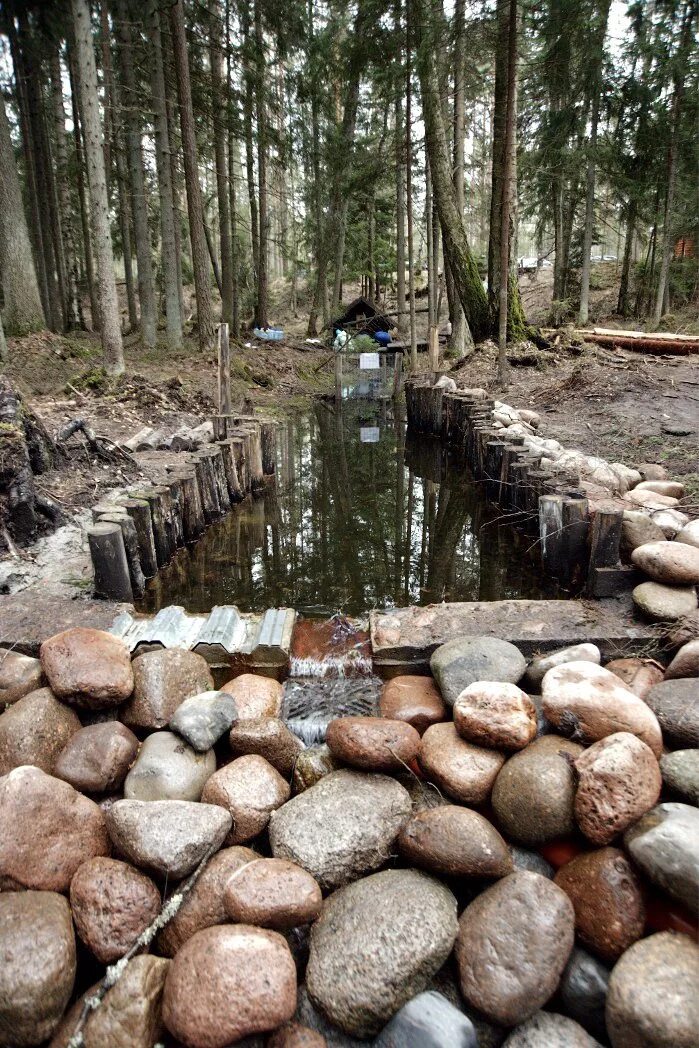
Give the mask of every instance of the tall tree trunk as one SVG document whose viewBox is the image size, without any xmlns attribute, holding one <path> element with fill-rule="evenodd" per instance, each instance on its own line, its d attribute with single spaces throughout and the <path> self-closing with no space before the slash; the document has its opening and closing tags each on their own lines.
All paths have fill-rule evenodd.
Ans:
<svg viewBox="0 0 699 1048">
<path fill-rule="evenodd" d="M 137 262 L 140 314 L 141 339 L 146 348 L 154 348 L 157 343 L 157 313 L 152 264 L 150 234 L 148 223 L 148 203 L 146 192 L 141 133 L 138 115 L 141 109 L 133 66 L 133 53 L 134 45 L 129 22 L 130 10 L 125 0 L 116 0 L 116 12 L 118 23 L 119 57 L 123 89 L 122 100 L 123 105 Z"/>
<path fill-rule="evenodd" d="M 158 0 L 149 0 L 147 19 L 151 51 L 151 89 L 154 111 L 155 148 L 159 195 L 162 254 L 163 286 L 165 302 L 167 342 L 170 349 L 179 349 L 182 345 L 182 320 L 177 261 L 177 247 L 175 231 L 175 212 L 170 164 L 166 90 Z"/>
<path fill-rule="evenodd" d="M 100 324 L 99 305 L 95 283 L 93 255 L 89 213 L 84 174 L 82 124 L 79 83 L 75 66 L 74 40 L 68 49 L 68 65 L 71 93 L 71 105 L 76 166 L 76 180 L 80 215 L 85 276 L 90 304 L 91 323 L 94 330 L 99 330 Z M 79 298 L 79 312 L 82 312 L 82 305 Z"/>
<path fill-rule="evenodd" d="M 413 205 L 412 182 L 413 153 L 412 134 L 412 63 L 411 58 L 413 38 L 411 0 L 406 0 L 406 213 L 408 248 L 408 285 L 410 340 L 410 366 L 412 372 L 416 372 L 418 367 L 415 297 Z"/>
<path fill-rule="evenodd" d="M 617 308 L 617 312 L 622 316 L 627 316 L 629 312 L 629 289 L 633 242 L 634 238 L 637 212 L 637 200 L 633 196 L 628 205 L 624 252 L 621 274 Z"/>
<path fill-rule="evenodd" d="M 405 138 L 402 97 L 404 82 L 402 55 L 401 0 L 394 0 L 394 28 L 397 47 L 395 89 L 395 155 L 396 177 L 396 292 L 397 326 L 400 332 L 405 328 L 406 293 L 405 282 L 405 252 L 406 220 L 405 195 Z"/>
<path fill-rule="evenodd" d="M 257 279 L 257 322 L 264 329 L 268 324 L 268 253 L 269 223 L 267 189 L 267 161 L 268 139 L 266 88 L 265 84 L 266 70 L 262 18 L 261 0 L 254 0 L 255 69 L 255 94 L 257 122 L 258 207 L 259 211 L 259 253 Z"/>
<path fill-rule="evenodd" d="M 258 208 L 254 164 L 254 149 L 253 120 L 255 100 L 254 93 L 254 79 L 252 67 L 249 0 L 241 0 L 241 24 L 243 39 L 244 92 L 243 101 L 243 114 L 246 156 L 246 168 L 253 265 L 256 280 L 259 269 L 259 252 L 260 242 L 258 216 Z"/>
<path fill-rule="evenodd" d="M 221 264 L 222 294 L 221 316 L 223 321 L 232 326 L 233 320 L 233 262 L 227 165 L 224 114 L 221 109 L 224 103 L 222 88 L 222 27 L 220 6 L 217 2 L 210 13 L 210 47 L 211 91 L 213 137 L 217 192 Z"/>
<path fill-rule="evenodd" d="M 237 207 L 237 181 L 236 162 L 238 158 L 238 143 L 235 135 L 233 99 L 232 56 L 230 43 L 232 31 L 231 18 L 231 0 L 226 0 L 225 14 L 226 30 L 226 89 L 227 101 L 226 112 L 227 116 L 226 123 L 227 144 L 229 211 L 231 250 L 231 329 L 234 337 L 238 337 L 240 333 L 239 300 L 239 270 L 238 257 L 239 253 Z"/>
<path fill-rule="evenodd" d="M 454 171 L 453 175 L 458 209 L 463 219 L 465 208 L 465 175 L 464 164 L 465 142 L 465 87 L 466 45 L 465 0 L 456 0 L 454 16 L 455 28 L 454 59 Z M 461 304 L 455 291 L 453 278 L 449 266 L 445 264 L 445 274 L 452 330 L 449 345 L 449 354 L 459 359 L 463 358 L 474 346 Z"/>
<path fill-rule="evenodd" d="M 513 185 L 512 173 L 513 169 L 515 144 L 518 12 L 516 0 L 509 0 L 506 90 L 505 131 L 504 144 L 504 161 L 502 175 L 502 196 L 501 219 L 499 307 L 498 324 L 498 376 L 501 385 L 505 386 L 507 374 L 506 348 L 508 323 L 509 260 L 510 236 L 510 215 L 512 203 Z"/>
<path fill-rule="evenodd" d="M 64 313 L 67 330 L 73 330 L 80 327 L 80 314 L 78 306 L 77 261 L 76 238 L 70 196 L 70 184 L 67 160 L 68 152 L 66 134 L 60 55 L 60 51 L 56 49 L 51 53 L 50 68 L 51 94 L 53 113 L 55 150 L 56 181 L 58 189 L 66 283 L 65 290 Z"/>
<path fill-rule="evenodd" d="M 181 168 L 178 160 L 180 152 L 176 130 L 178 125 L 176 96 L 177 92 L 172 43 L 169 21 L 161 18 L 160 26 L 165 82 L 165 98 L 167 119 L 168 145 L 173 202 L 175 247 L 177 270 L 177 284 L 180 301 L 180 312 L 183 327 L 186 320 L 184 294 L 182 259 L 185 248 L 183 244 L 183 219 L 184 209 L 182 205 L 181 180 Z"/>
<path fill-rule="evenodd" d="M 36 274 L 13 147 L 3 98 L 0 93 L 0 271 L 4 296 L 4 320 L 7 333 L 13 335 L 21 335 L 45 328 L 45 319 Z"/>
<path fill-rule="evenodd" d="M 444 235 L 446 261 L 451 267 L 456 288 L 470 329 L 476 342 L 489 336 L 491 329 L 487 298 L 482 285 L 476 262 L 471 252 L 466 235 L 462 216 L 459 212 L 452 176 L 451 161 L 447 148 L 436 58 L 437 46 L 433 38 L 430 9 L 427 0 L 413 0 L 417 41 L 418 71 L 420 79 L 427 150 L 437 210 Z"/>
<path fill-rule="evenodd" d="M 8 357 L 8 350 L 3 327 L 2 315 L 0 313 L 0 362 L 5 362 Z"/>
<path fill-rule="evenodd" d="M 96 63 L 93 48 L 88 0 L 71 0 L 75 41 L 77 68 L 82 106 L 94 242 L 97 264 L 102 343 L 105 369 L 109 375 L 119 375 L 125 371 L 109 219 L 109 211 L 99 110 Z"/>
<path fill-rule="evenodd" d="M 177 78 L 186 187 L 197 310 L 199 344 L 202 349 L 210 349 L 214 341 L 215 327 L 209 280 L 208 254 L 204 226 L 203 206 L 198 171 L 198 159 L 184 17 L 183 0 L 177 0 L 170 8 L 171 29 Z"/>
</svg>

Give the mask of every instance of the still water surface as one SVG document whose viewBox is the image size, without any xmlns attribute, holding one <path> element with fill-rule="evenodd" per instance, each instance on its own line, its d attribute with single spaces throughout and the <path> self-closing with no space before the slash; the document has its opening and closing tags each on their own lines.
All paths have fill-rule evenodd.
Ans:
<svg viewBox="0 0 699 1048">
<path fill-rule="evenodd" d="M 534 537 L 516 533 L 495 507 L 486 505 L 479 488 L 460 465 L 447 462 L 439 443 L 425 438 L 406 440 L 404 407 L 389 400 L 344 400 L 340 406 L 317 401 L 308 410 L 290 415 L 279 427 L 277 473 L 262 499 L 245 501 L 206 532 L 196 545 L 180 551 L 149 585 L 140 610 L 153 611 L 170 604 L 183 605 L 189 612 L 208 612 L 213 605 L 236 604 L 243 612 L 287 605 L 309 615 L 328 616 L 339 610 L 357 616 L 373 608 L 448 601 L 554 597 L 559 595 L 554 581 L 543 576 Z"/>
</svg>

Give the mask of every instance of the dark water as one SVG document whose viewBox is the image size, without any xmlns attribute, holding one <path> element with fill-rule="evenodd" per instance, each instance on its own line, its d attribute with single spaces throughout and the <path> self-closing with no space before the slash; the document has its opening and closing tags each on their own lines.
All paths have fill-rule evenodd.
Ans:
<svg viewBox="0 0 699 1048">
<path fill-rule="evenodd" d="M 170 604 L 183 605 L 189 612 L 205 612 L 215 605 L 235 604 L 245 611 L 288 605 L 310 615 L 329 615 L 338 610 L 356 616 L 374 608 L 438 602 L 552 597 L 558 595 L 555 581 L 542 576 L 536 537 L 517 533 L 495 508 L 486 504 L 479 490 L 460 465 L 447 462 L 439 443 L 423 439 L 406 442 L 403 407 L 386 400 L 345 400 L 340 407 L 318 401 L 306 412 L 291 415 L 278 431 L 278 469 L 263 499 L 246 501 L 208 530 L 194 547 L 181 551 L 150 585 L 140 609 L 151 611 Z"/>
</svg>

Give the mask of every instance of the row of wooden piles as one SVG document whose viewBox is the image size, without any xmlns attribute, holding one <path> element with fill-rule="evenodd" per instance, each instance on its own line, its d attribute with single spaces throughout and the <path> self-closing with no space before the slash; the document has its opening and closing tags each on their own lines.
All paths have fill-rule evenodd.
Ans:
<svg viewBox="0 0 699 1048">
<path fill-rule="evenodd" d="M 95 595 L 111 600 L 130 602 L 143 595 L 146 581 L 168 563 L 177 550 L 197 540 L 209 526 L 229 512 L 233 506 L 250 496 L 258 497 L 264 492 L 267 479 L 275 473 L 276 451 L 276 421 L 232 414 L 213 417 L 215 441 L 195 452 L 167 458 L 160 475 L 153 482 L 130 490 L 112 501 L 99 503 L 92 509 L 93 523 L 87 532 L 93 566 Z"/>
<path fill-rule="evenodd" d="M 482 484 L 485 498 L 503 509 L 503 522 L 539 536 L 544 569 L 565 584 L 581 585 L 585 580 L 588 595 L 597 597 L 610 596 L 617 592 L 629 572 L 620 565 L 620 545 L 623 513 L 620 509 L 592 504 L 580 486 L 580 478 L 567 474 L 565 478 L 541 466 L 541 457 L 524 446 L 524 438 L 493 427 L 494 400 L 459 390 L 453 391 L 434 386 L 432 375 L 409 380 L 405 387 L 408 430 L 436 437 L 467 466 L 476 481 Z"/>
</svg>

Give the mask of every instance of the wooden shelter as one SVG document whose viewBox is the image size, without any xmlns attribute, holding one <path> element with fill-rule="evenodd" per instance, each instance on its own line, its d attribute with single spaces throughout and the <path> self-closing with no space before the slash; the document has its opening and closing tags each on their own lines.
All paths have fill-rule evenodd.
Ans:
<svg viewBox="0 0 699 1048">
<path fill-rule="evenodd" d="M 352 334 L 365 333 L 372 335 L 379 331 L 390 331 L 394 324 L 388 315 L 382 314 L 376 304 L 367 298 L 359 296 L 350 303 L 343 314 L 333 321 L 333 332 L 338 329 L 347 330 Z"/>
</svg>

